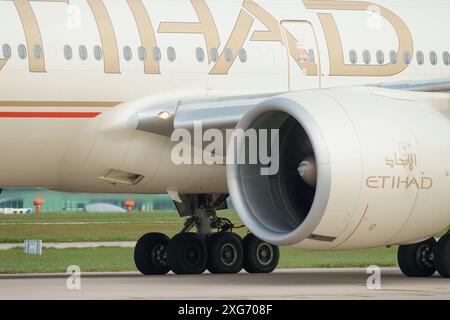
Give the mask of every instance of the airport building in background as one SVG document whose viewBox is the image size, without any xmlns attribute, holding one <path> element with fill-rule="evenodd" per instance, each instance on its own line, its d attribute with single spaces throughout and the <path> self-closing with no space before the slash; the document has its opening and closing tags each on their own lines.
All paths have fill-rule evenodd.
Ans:
<svg viewBox="0 0 450 320">
<path fill-rule="evenodd" d="M 26 208 L 32 208 L 34 213 L 35 206 L 33 202 L 37 199 L 43 200 L 41 207 L 41 213 L 58 212 L 78 212 L 91 211 L 90 208 L 109 208 L 101 211 L 116 211 L 120 209 L 127 209 L 124 202 L 131 199 L 135 204 L 134 211 L 148 212 L 149 211 L 174 211 L 175 207 L 171 199 L 166 195 L 126 195 L 104 194 L 76 194 L 66 193 L 37 189 L 4 189 L 0 196 L 0 209 L 11 208 L 15 209 Z"/>
</svg>

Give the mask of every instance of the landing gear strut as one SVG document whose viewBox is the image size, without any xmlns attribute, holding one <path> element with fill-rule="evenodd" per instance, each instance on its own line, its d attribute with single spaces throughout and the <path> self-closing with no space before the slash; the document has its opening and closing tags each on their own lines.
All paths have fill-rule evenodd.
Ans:
<svg viewBox="0 0 450 320">
<path fill-rule="evenodd" d="M 181 202 L 174 202 L 181 217 L 187 217 L 185 224 L 181 232 L 169 240 L 167 236 L 157 233 L 149 233 L 140 238 L 135 249 L 135 261 L 137 269 L 145 275 L 157 275 L 165 274 L 171 270 L 177 274 L 202 274 L 206 269 L 213 274 L 231 274 L 240 272 L 242 268 L 251 273 L 270 273 L 276 268 L 279 258 L 279 248 L 260 240 L 250 233 L 243 239 L 232 230 L 238 228 L 228 219 L 216 216 L 216 210 L 226 209 L 226 199 L 228 195 L 220 194 L 216 195 L 202 194 L 199 195 L 180 195 Z"/>
</svg>

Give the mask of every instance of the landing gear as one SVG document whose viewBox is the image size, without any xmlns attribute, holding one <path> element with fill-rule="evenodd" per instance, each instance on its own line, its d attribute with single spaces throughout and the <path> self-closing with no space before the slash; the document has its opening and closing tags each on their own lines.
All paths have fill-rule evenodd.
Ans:
<svg viewBox="0 0 450 320">
<path fill-rule="evenodd" d="M 137 269 L 144 275 L 160 275 L 167 274 L 170 270 L 166 260 L 166 249 L 170 240 L 166 235 L 158 233 L 149 233 L 142 236 L 137 243 L 134 252 L 134 258 Z"/>
<path fill-rule="evenodd" d="M 279 249 L 278 247 L 265 242 L 257 238 L 253 234 L 249 234 L 243 239 L 244 257 L 244 268 L 247 272 L 252 273 L 270 273 L 274 271 L 278 264 L 279 260 Z"/>
<path fill-rule="evenodd" d="M 450 232 L 445 235 L 441 237 L 434 248 L 434 261 L 436 268 L 438 272 L 441 276 L 446 278 L 450 278 Z"/>
<path fill-rule="evenodd" d="M 232 230 L 237 228 L 229 219 L 217 217 L 216 210 L 227 209 L 226 202 L 227 195 L 214 195 L 201 194 L 197 195 L 180 195 L 181 202 L 174 202 L 181 217 L 188 217 L 181 232 L 169 240 L 167 236 L 157 233 L 146 234 L 139 239 L 135 249 L 135 261 L 137 269 L 145 275 L 165 274 L 171 270 L 177 274 L 201 274 L 207 269 L 214 274 L 232 274 L 240 272 L 243 267 L 250 273 L 270 273 L 276 268 L 279 258 L 279 252 L 278 248 L 262 241 L 251 235 L 247 235 L 244 240 Z M 190 232 L 195 229 L 196 233 Z"/>
<path fill-rule="evenodd" d="M 180 233 L 170 240 L 167 250 L 167 262 L 172 271 L 177 274 L 200 274 L 205 272 L 208 258 L 207 253 L 207 248 L 203 239 L 198 235 L 194 233 Z"/>
<path fill-rule="evenodd" d="M 411 277 L 430 277 L 436 272 L 435 261 L 434 249 L 436 245 L 436 241 L 433 237 L 429 239 L 420 243 L 408 245 L 401 245 L 398 250 L 398 263 L 401 270 L 406 276 Z"/>
</svg>

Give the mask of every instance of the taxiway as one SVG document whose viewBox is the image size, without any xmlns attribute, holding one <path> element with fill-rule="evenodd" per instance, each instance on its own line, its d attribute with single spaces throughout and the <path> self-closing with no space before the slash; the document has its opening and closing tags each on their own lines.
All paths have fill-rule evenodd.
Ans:
<svg viewBox="0 0 450 320">
<path fill-rule="evenodd" d="M 67 290 L 66 282 L 69 275 L 63 274 L 37 275 L 0 275 L 0 299 L 450 299 L 450 280 L 441 278 L 437 275 L 431 278 L 407 278 L 396 268 L 384 268 L 381 273 L 381 289 L 368 289 L 367 280 L 370 275 L 366 273 L 366 269 L 281 269 L 272 274 L 250 274 L 243 272 L 236 275 L 213 275 L 206 273 L 202 275 L 192 275 L 182 276 L 171 274 L 163 276 L 145 277 L 135 273 L 81 273 L 81 290 Z"/>
</svg>

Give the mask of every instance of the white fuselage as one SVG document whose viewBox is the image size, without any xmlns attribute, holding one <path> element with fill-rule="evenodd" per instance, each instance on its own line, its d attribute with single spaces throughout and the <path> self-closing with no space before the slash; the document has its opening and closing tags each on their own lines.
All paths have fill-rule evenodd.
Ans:
<svg viewBox="0 0 450 320">
<path fill-rule="evenodd" d="M 79 192 L 162 193 L 174 186 L 181 192 L 226 192 L 225 168 L 221 166 L 176 166 L 170 162 L 171 143 L 167 137 L 132 130 L 126 124 L 129 117 L 140 109 L 151 105 L 188 97 L 233 96 L 263 94 L 329 87 L 412 80 L 436 79 L 450 75 L 449 60 L 450 38 L 444 35 L 450 26 L 450 5 L 447 1 L 397 0 L 364 2 L 342 1 L 259 0 L 196 0 L 192 1 L 132 0 L 89 0 L 43 1 L 10 0 L 0 2 L 0 44 L 3 56 L 0 65 L 0 187 L 40 187 Z M 139 185 L 112 183 L 101 178 L 112 169 L 135 173 L 146 177 Z"/>
</svg>

